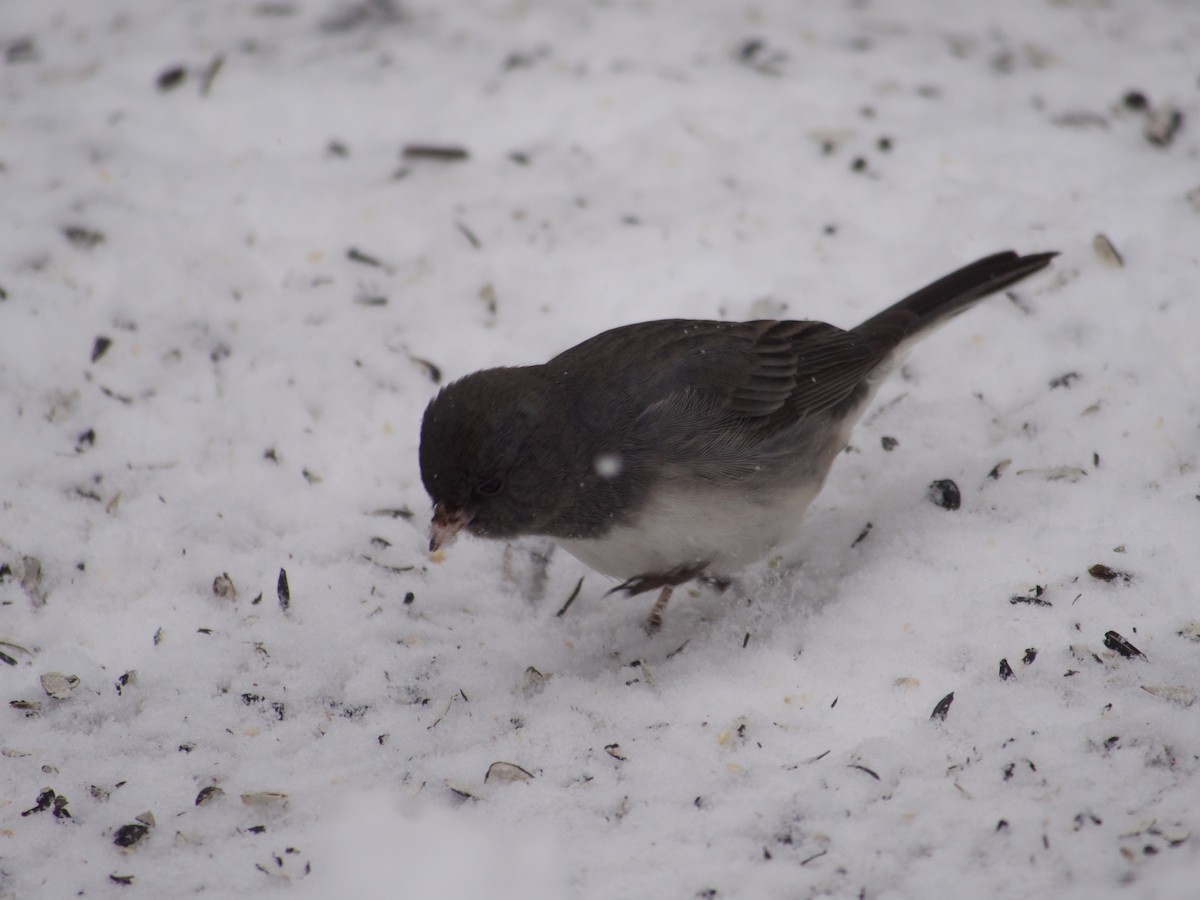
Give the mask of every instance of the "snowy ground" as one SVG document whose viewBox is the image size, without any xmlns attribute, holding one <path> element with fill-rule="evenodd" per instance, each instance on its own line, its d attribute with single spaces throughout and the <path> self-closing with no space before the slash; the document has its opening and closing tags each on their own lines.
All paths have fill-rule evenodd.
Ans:
<svg viewBox="0 0 1200 900">
<path fill-rule="evenodd" d="M 245 896 L 276 890 L 304 897 L 1192 897 L 1200 880 L 1200 563 L 1200 304 L 1200 8 L 1185 0 L 1014 0 L 1010 2 L 442 2 L 6 0 L 0 11 L 0 663 L 0 897 Z M 1005 248 L 1063 251 L 1054 268 L 946 326 L 889 382 L 783 560 L 746 571 L 728 592 L 677 597 L 658 636 L 641 631 L 649 600 L 602 597 L 610 583 L 546 544 L 461 542 L 438 564 L 424 550 L 428 510 L 416 464 L 419 417 L 436 384 L 488 365 L 537 362 L 610 325 L 657 317 L 818 317 L 847 327 L 962 262 Z M 942 477 L 961 486 L 962 509 L 940 510 L 925 494 Z M 465 160 L 401 153 L 409 145 L 464 148 Z M 1096 251 L 1102 233 L 1124 260 Z M 582 575 L 579 599 L 556 616 Z"/>
</svg>

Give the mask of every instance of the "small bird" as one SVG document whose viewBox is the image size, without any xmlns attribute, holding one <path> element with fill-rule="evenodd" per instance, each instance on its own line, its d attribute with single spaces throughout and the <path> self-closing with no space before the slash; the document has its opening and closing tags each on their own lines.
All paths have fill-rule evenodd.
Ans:
<svg viewBox="0 0 1200 900">
<path fill-rule="evenodd" d="M 548 536 L 593 569 L 623 581 L 611 590 L 635 594 L 661 588 L 646 626 L 656 631 L 674 586 L 699 578 L 715 581 L 765 556 L 792 535 L 880 384 L 899 364 L 910 344 L 955 314 L 1049 265 L 1056 252 L 1021 255 L 1008 251 L 985 257 L 935 281 L 848 331 L 818 321 L 722 321 L 671 319 L 623 326 L 599 334 L 539 365 L 477 371 L 445 386 L 428 405 L 423 417 L 419 455 L 422 480 L 433 504 L 430 550 L 448 545 L 459 532 L 503 540 L 529 535 Z"/>
</svg>

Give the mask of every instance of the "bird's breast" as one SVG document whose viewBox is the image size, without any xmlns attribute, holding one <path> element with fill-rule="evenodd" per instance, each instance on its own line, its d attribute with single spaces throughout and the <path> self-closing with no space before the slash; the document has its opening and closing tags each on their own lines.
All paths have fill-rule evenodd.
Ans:
<svg viewBox="0 0 1200 900">
<path fill-rule="evenodd" d="M 596 571 L 621 579 L 667 572 L 682 566 L 704 564 L 707 571 L 724 576 L 767 556 L 773 549 L 793 535 L 807 507 L 820 489 L 820 484 L 771 493 L 742 491 L 726 488 L 698 490 L 662 485 L 629 523 L 613 526 L 600 537 L 581 539 L 559 539 L 560 545 Z"/>
</svg>

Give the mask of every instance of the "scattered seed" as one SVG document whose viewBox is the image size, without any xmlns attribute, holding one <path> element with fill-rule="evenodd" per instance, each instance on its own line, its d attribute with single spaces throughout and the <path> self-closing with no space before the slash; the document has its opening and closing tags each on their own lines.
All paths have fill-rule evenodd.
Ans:
<svg viewBox="0 0 1200 900">
<path fill-rule="evenodd" d="M 998 480 L 1007 468 L 1011 465 L 1012 461 L 1011 459 L 1004 459 L 997 463 L 989 472 L 987 477 L 992 480 Z"/>
<path fill-rule="evenodd" d="M 1175 685 L 1161 686 L 1143 685 L 1142 689 L 1148 693 L 1184 707 L 1191 707 L 1197 701 L 1197 693 L 1195 689 L 1185 685 Z"/>
<path fill-rule="evenodd" d="M 415 601 L 415 593 L 410 591 L 405 594 L 402 603 L 407 606 L 412 605 Z"/>
<path fill-rule="evenodd" d="M 273 791 L 243 792 L 240 797 L 244 805 L 260 807 L 277 807 L 286 808 L 288 801 L 288 796 L 285 792 Z"/>
<path fill-rule="evenodd" d="M 757 38 L 751 38 L 744 41 L 735 52 L 735 57 L 739 63 L 743 64 L 762 75 L 771 76 L 779 76 L 783 71 L 783 66 L 787 61 L 787 56 L 784 52 L 769 48 L 764 40 Z"/>
<path fill-rule="evenodd" d="M 95 338 L 91 354 L 91 362 L 94 363 L 100 359 L 108 350 L 112 344 L 112 339 L 102 335 Z"/>
<path fill-rule="evenodd" d="M 1073 483 L 1087 476 L 1087 472 L 1082 467 L 1060 466 L 1018 470 L 1016 474 L 1020 476 L 1031 475 L 1040 477 L 1048 481 L 1058 481 L 1062 480 Z"/>
<path fill-rule="evenodd" d="M 852 548 L 858 546 L 868 535 L 874 526 L 871 522 L 867 522 L 863 529 L 854 540 L 851 545 Z"/>
<path fill-rule="evenodd" d="M 683 642 L 680 646 L 669 652 L 666 656 L 667 659 L 671 659 L 682 652 L 691 640 L 689 639 Z M 1196 640 L 1200 640 L 1199 636 Z"/>
<path fill-rule="evenodd" d="M 34 39 L 28 36 L 21 36 L 9 42 L 4 49 L 5 62 L 9 64 L 16 64 L 37 61 L 40 57 Z"/>
<path fill-rule="evenodd" d="M 1045 587 L 1036 584 L 1028 595 L 1015 595 L 1010 598 L 1010 604 L 1015 605 L 1021 604 L 1032 605 L 1042 607 L 1051 607 L 1053 603 L 1043 598 L 1045 591 Z"/>
<path fill-rule="evenodd" d="M 1180 110 L 1170 107 L 1153 110 L 1148 116 L 1143 131 L 1145 138 L 1153 145 L 1165 148 L 1171 144 L 1183 125 L 1184 117 Z"/>
<path fill-rule="evenodd" d="M 1026 648 L 1022 661 L 1024 665 L 1031 665 L 1036 659 L 1038 651 L 1034 648 Z"/>
<path fill-rule="evenodd" d="M 31 556 L 22 556 L 21 586 L 36 608 L 42 606 L 47 602 L 48 595 L 42 583 L 43 579 L 42 567 L 39 559 Z"/>
<path fill-rule="evenodd" d="M 896 448 L 899 444 L 899 442 L 896 438 L 888 436 L 881 436 L 881 446 L 884 451 L 890 452 Z"/>
<path fill-rule="evenodd" d="M 53 699 L 64 700 L 71 699 L 81 682 L 80 678 L 75 675 L 65 675 L 59 672 L 52 672 L 44 673 L 39 679 L 45 693 Z"/>
<path fill-rule="evenodd" d="M 743 62 L 748 62 L 756 56 L 764 49 L 765 45 L 764 40 L 757 38 L 752 38 L 745 41 L 739 48 L 737 52 L 738 59 Z"/>
<path fill-rule="evenodd" d="M 484 784 L 494 781 L 502 784 L 533 781 L 534 775 L 517 764 L 501 761 L 497 761 L 490 765 L 485 775 Z"/>
<path fill-rule="evenodd" d="M 1094 236 L 1092 244 L 1094 250 L 1101 260 L 1107 264 L 1119 268 L 1124 267 L 1124 261 L 1122 256 L 1108 237 L 1101 233 L 1099 233 Z"/>
<path fill-rule="evenodd" d="M 218 786 L 214 785 L 210 785 L 202 789 L 195 798 L 194 805 L 199 806 L 216 800 L 225 795 L 224 790 Z"/>
<path fill-rule="evenodd" d="M 1014 677 L 1014 673 L 1006 658 L 1001 658 L 999 665 L 999 676 L 1002 680 L 1006 681 Z"/>
<path fill-rule="evenodd" d="M 165 92 L 173 89 L 181 85 L 187 77 L 187 69 L 181 65 L 174 65 L 160 72 L 156 79 L 156 85 L 159 90 Z"/>
<path fill-rule="evenodd" d="M 410 359 L 425 371 L 427 375 L 434 384 L 440 384 L 443 376 L 440 368 L 430 361 L 416 357 L 410 357 Z"/>
<path fill-rule="evenodd" d="M 237 597 L 237 592 L 231 577 L 226 573 L 222 573 L 215 578 L 212 586 L 212 590 L 214 594 L 221 598 L 236 601 Z"/>
<path fill-rule="evenodd" d="M 1056 377 L 1050 380 L 1049 385 L 1050 389 L 1063 388 L 1070 388 L 1073 382 L 1077 380 L 1081 377 L 1078 372 L 1072 371 Z"/>
<path fill-rule="evenodd" d="M 936 720 L 945 720 L 954 699 L 954 693 L 950 692 L 938 702 L 929 718 Z"/>
<path fill-rule="evenodd" d="M 421 159 L 448 162 L 464 161 L 469 159 L 469 153 L 467 149 L 461 146 L 455 145 L 407 144 L 402 148 L 402 157 L 408 160 L 414 160 Z"/>
<path fill-rule="evenodd" d="M 205 68 L 201 75 L 201 80 L 199 93 L 203 97 L 209 95 L 213 83 L 223 67 L 224 63 L 224 56 L 218 53 Z"/>
<path fill-rule="evenodd" d="M 396 573 L 404 573 L 413 571 L 416 567 L 415 565 L 392 565 L 379 562 L 370 556 L 365 554 L 361 557 L 376 566 L 389 572 Z"/>
<path fill-rule="evenodd" d="M 35 805 L 29 809 L 22 812 L 20 816 L 25 817 L 50 809 L 57 795 L 53 788 L 47 787 L 42 790 L 37 796 L 35 800 Z"/>
<path fill-rule="evenodd" d="M 933 481 L 928 487 L 926 496 L 935 505 L 948 510 L 958 510 L 961 505 L 961 493 L 956 483 L 948 478 Z"/>
<path fill-rule="evenodd" d="M 76 225 L 62 227 L 62 233 L 71 244 L 82 249 L 91 249 L 105 241 L 105 235 L 100 231 Z"/>
<path fill-rule="evenodd" d="M 573 603 L 580 593 L 584 578 L 582 575 L 577 582 L 574 588 L 564 604 L 556 614 L 557 617 L 562 618 L 572 603 Z"/>
<path fill-rule="evenodd" d="M 1106 565 L 1098 563 L 1089 567 L 1088 572 L 1091 577 L 1106 582 L 1112 582 L 1119 579 L 1126 583 L 1131 582 L 1133 577 L 1130 573 L 1118 570 L 1114 570 Z"/>
<path fill-rule="evenodd" d="M 133 846 L 143 839 L 150 832 L 150 827 L 141 823 L 132 823 L 121 826 L 117 829 L 113 843 L 119 847 L 126 848 Z"/>
<path fill-rule="evenodd" d="M 383 263 L 380 260 L 361 251 L 356 248 L 352 247 L 347 250 L 346 256 L 348 260 L 373 267 L 383 267 Z"/>
<path fill-rule="evenodd" d="M 525 671 L 520 687 L 521 692 L 528 697 L 532 696 L 541 692 L 550 679 L 550 676 L 545 675 L 533 666 L 528 666 Z"/>
<path fill-rule="evenodd" d="M 277 595 L 281 609 L 286 613 L 290 605 L 290 590 L 288 582 L 286 570 L 281 567 L 277 581 Z"/>
<path fill-rule="evenodd" d="M 482 243 L 474 232 L 466 225 L 460 222 L 454 222 L 455 226 L 464 236 L 471 245 L 473 249 L 478 250 L 482 248 Z"/>
<path fill-rule="evenodd" d="M 1117 632 L 1109 630 L 1104 637 L 1104 644 L 1107 648 L 1116 652 L 1125 658 L 1144 657 L 1143 653 Z"/>
<path fill-rule="evenodd" d="M 1146 95 L 1139 90 L 1133 89 L 1126 92 L 1122 99 L 1122 101 L 1126 108 L 1139 111 L 1146 109 L 1149 105 L 1149 101 Z"/>
<path fill-rule="evenodd" d="M 466 800 L 478 800 L 477 795 L 464 785 L 453 781 L 447 778 L 444 783 L 448 789 L 458 796 Z"/>
</svg>

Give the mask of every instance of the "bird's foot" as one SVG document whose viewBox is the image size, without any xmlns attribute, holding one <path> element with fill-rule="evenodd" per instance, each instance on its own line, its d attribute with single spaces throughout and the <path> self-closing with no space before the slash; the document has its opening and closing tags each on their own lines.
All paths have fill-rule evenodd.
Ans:
<svg viewBox="0 0 1200 900">
<path fill-rule="evenodd" d="M 631 578 L 611 589 L 608 593 L 623 591 L 631 596 L 657 589 L 662 589 L 645 623 L 645 631 L 652 636 L 662 627 L 663 614 L 676 586 L 695 579 L 699 579 L 722 590 L 729 585 L 728 580 L 705 574 L 708 561 L 703 562 L 683 564 L 663 573 L 648 574 Z"/>
<path fill-rule="evenodd" d="M 705 562 L 683 564 L 663 573 L 655 573 L 637 576 L 631 578 L 612 588 L 605 593 L 610 594 L 623 591 L 631 596 L 661 588 L 673 587 L 700 577 L 709 564 Z"/>
</svg>

